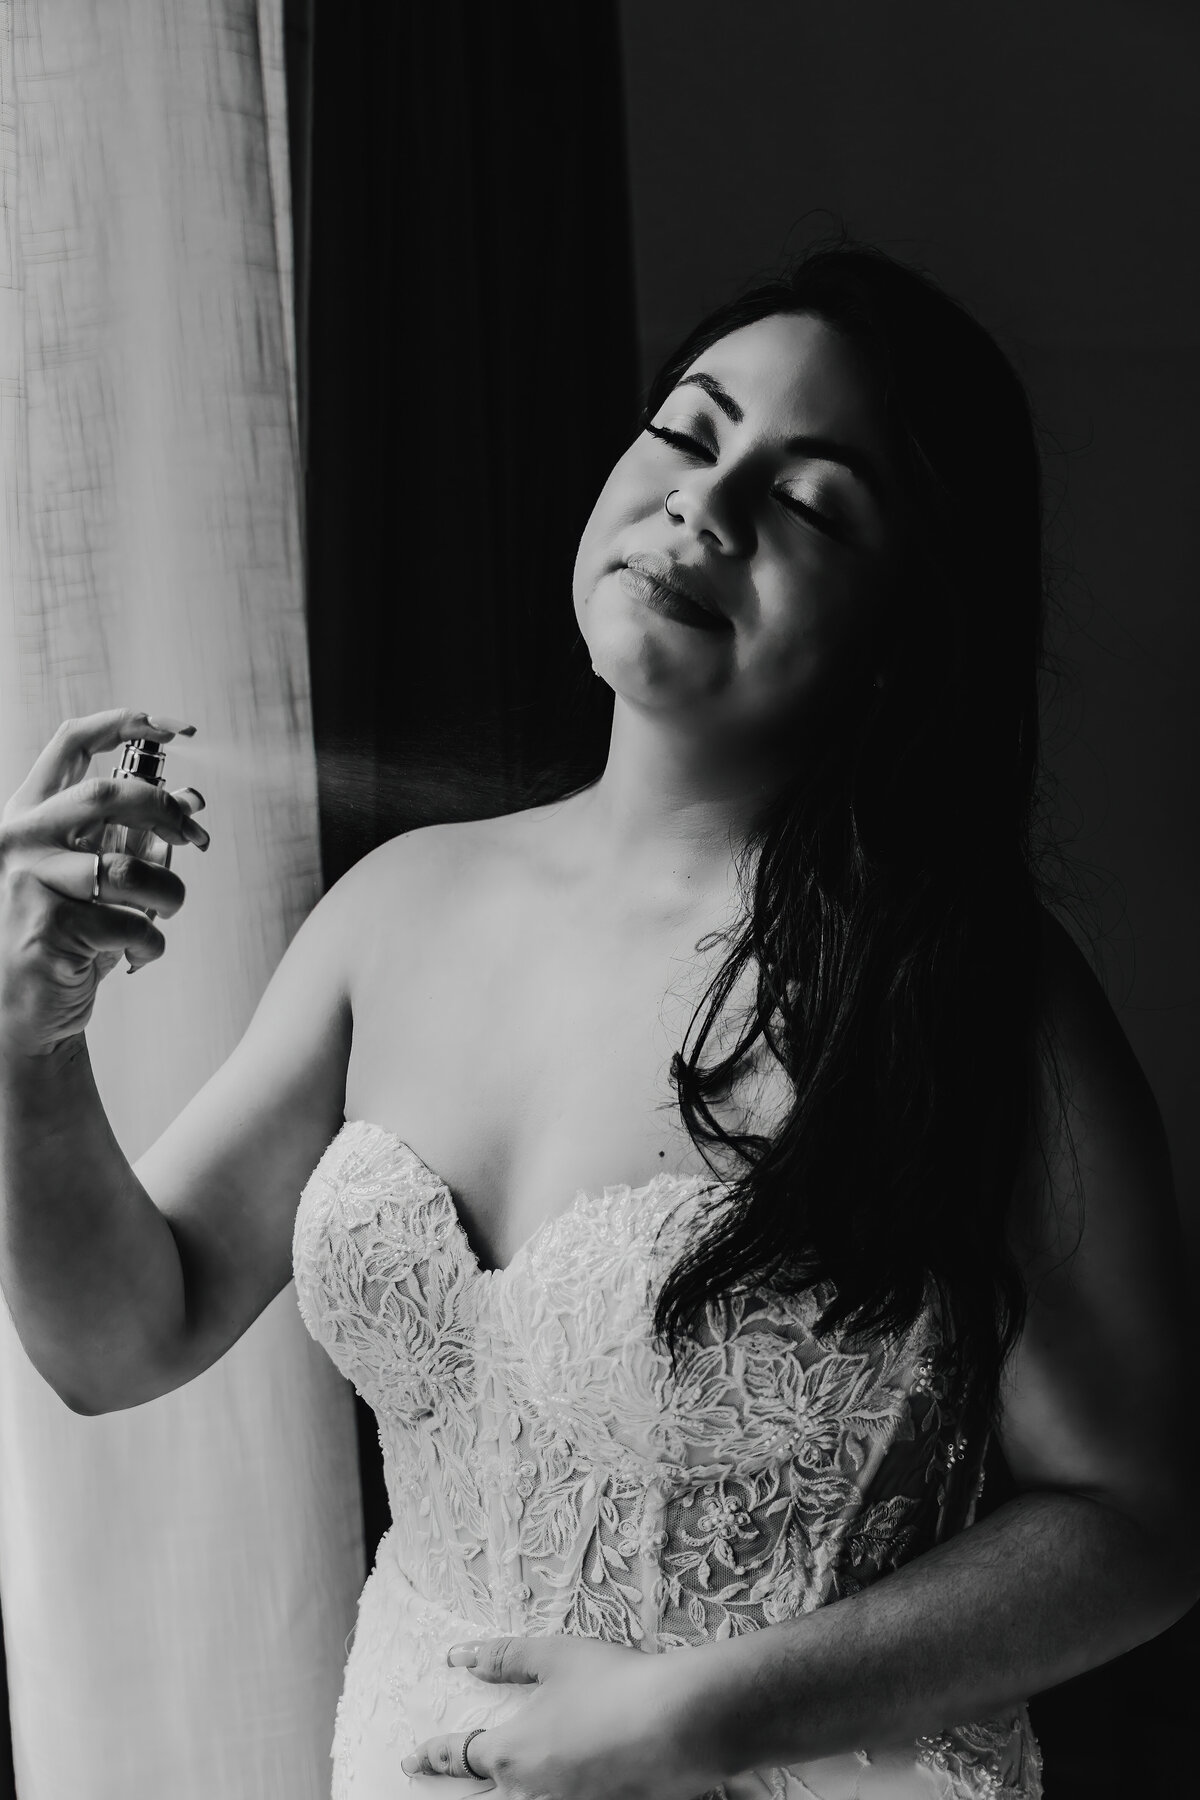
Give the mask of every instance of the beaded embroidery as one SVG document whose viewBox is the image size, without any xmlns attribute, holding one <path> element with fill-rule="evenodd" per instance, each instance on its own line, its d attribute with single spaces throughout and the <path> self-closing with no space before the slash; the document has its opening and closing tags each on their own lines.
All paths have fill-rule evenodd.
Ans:
<svg viewBox="0 0 1200 1800">
<path fill-rule="evenodd" d="M 944 1373 L 931 1310 L 903 1337 L 860 1346 L 813 1328 L 832 1290 L 799 1295 L 737 1291 L 708 1306 L 703 1330 L 682 1351 L 677 1382 L 651 1331 L 654 1292 L 714 1187 L 707 1179 L 662 1173 L 644 1186 L 583 1194 L 521 1246 L 506 1270 L 484 1271 L 472 1253 L 447 1186 L 406 1145 L 368 1121 L 344 1125 L 304 1188 L 292 1244 L 298 1304 L 307 1327 L 377 1413 L 393 1522 L 363 1596 L 335 1734 L 335 1800 L 356 1800 L 355 1751 L 368 1728 L 396 1746 L 395 1793 L 405 1790 L 398 1758 L 418 1740 L 411 1713 L 462 1729 L 511 1715 L 512 1691 L 483 1690 L 429 1651 L 465 1634 L 568 1632 L 671 1654 L 773 1625 L 860 1589 L 970 1519 L 980 1446 L 964 1438 Z M 1032 1800 L 1041 1793 L 1036 1748 L 1024 1715 L 955 1729 L 908 1747 L 914 1787 L 887 1786 L 874 1748 L 836 1760 L 855 1774 L 847 1795 L 926 1794 L 946 1800 Z M 816 1794 L 799 1771 L 757 1771 L 755 1793 Z"/>
</svg>

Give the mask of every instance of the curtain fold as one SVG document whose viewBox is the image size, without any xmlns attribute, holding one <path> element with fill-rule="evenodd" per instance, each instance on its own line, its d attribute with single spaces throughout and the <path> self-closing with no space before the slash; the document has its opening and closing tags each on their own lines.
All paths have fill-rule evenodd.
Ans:
<svg viewBox="0 0 1200 1800">
<path fill-rule="evenodd" d="M 203 789 L 214 846 L 206 859 L 176 855 L 190 894 L 161 962 L 128 984 L 117 973 L 102 986 L 89 1039 L 109 1118 L 131 1161 L 160 1133 L 233 1046 L 283 948 L 319 893 L 318 820 L 302 578 L 281 0 L 194 0 L 162 8 L 131 0 L 0 0 L 0 787 L 10 793 L 60 718 L 118 703 L 192 717 L 200 735 L 168 750 L 167 778 Z M 5 1310 L 0 1317 L 0 1574 L 18 1791 L 29 1800 L 315 1800 L 328 1794 L 332 1719 L 364 1564 L 351 1392 L 302 1329 L 289 1287 L 226 1358 L 189 1386 L 148 1406 L 92 1420 L 73 1416 L 29 1366 Z"/>
<path fill-rule="evenodd" d="M 594 679 L 572 614 L 571 573 L 580 531 L 613 463 L 636 431 L 638 379 L 620 42 L 614 0 L 578 7 L 480 7 L 471 0 L 340 9 L 287 0 L 286 18 L 297 67 L 311 54 L 311 115 L 293 130 L 311 177 L 303 213 L 310 251 L 298 290 L 301 413 L 307 483 L 308 602 L 324 872 L 330 882 L 378 842 L 414 825 L 505 810 L 530 797 L 541 772 L 598 772 L 611 723 L 611 691 Z M 389 1522 L 373 1413 L 358 1402 L 360 1461 L 368 1549 Z"/>
<path fill-rule="evenodd" d="M 638 381 L 619 31 L 613 0 L 582 7 L 482 7 L 469 0 L 316 11 L 314 38 L 307 487 L 309 619 L 325 877 L 330 880 L 387 835 L 431 821 L 496 813 L 521 802 L 544 771 L 564 766 L 595 772 L 607 746 L 612 695 L 594 679 L 573 617 L 571 577 L 579 535 L 613 462 L 637 431 Z"/>
</svg>

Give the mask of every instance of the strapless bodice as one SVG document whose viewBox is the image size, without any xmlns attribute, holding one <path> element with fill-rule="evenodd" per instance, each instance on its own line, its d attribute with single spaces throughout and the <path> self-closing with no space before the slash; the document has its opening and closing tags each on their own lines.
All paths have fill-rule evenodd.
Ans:
<svg viewBox="0 0 1200 1800">
<path fill-rule="evenodd" d="M 339 1131 L 304 1188 L 292 1248 L 297 1294 L 305 1324 L 376 1412 L 393 1521 L 371 1581 L 370 1671 L 359 1671 L 361 1621 L 338 1726 L 344 1771 L 370 1716 L 395 1747 L 394 1792 L 404 1790 L 398 1759 L 422 1731 L 485 1720 L 478 1685 L 415 1642 L 420 1633 L 578 1633 L 657 1652 L 680 1651 L 783 1621 L 855 1591 L 969 1522 L 982 1446 L 964 1440 L 932 1307 L 903 1335 L 862 1346 L 814 1329 L 831 1289 L 788 1297 L 772 1290 L 736 1291 L 712 1303 L 674 1373 L 651 1331 L 655 1288 L 724 1191 L 709 1178 L 661 1173 L 644 1185 L 580 1195 L 523 1243 L 504 1270 L 486 1271 L 472 1252 L 448 1186 L 404 1142 L 360 1119 Z M 860 1795 L 1035 1795 L 1036 1752 L 1023 1715 L 942 1734 L 909 1748 L 907 1763 L 932 1785 L 871 1787 L 870 1762 L 857 1762 Z M 779 1794 L 842 1791 L 784 1784 Z M 348 1774 L 342 1792 L 360 1797 Z"/>
</svg>

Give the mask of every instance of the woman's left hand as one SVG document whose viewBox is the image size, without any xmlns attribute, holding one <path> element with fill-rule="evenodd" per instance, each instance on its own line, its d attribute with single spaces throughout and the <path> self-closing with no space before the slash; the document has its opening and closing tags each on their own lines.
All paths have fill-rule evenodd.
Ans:
<svg viewBox="0 0 1200 1800">
<path fill-rule="evenodd" d="M 479 1775 L 481 1794 L 492 1790 L 509 1800 L 696 1800 L 722 1780 L 687 1705 L 686 1656 L 647 1653 L 602 1641 L 560 1634 L 543 1637 L 504 1636 L 452 1647 L 447 1659 L 489 1683 L 537 1683 L 542 1689 L 513 1720 L 472 1736 L 468 1752 L 469 1769 L 462 1766 L 463 1730 L 428 1738 L 401 1761 L 402 1770 L 411 1775 Z"/>
</svg>

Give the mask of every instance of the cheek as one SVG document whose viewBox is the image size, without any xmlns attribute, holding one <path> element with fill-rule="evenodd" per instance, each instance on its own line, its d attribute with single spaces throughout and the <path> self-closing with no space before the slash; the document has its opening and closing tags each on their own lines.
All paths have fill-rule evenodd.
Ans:
<svg viewBox="0 0 1200 1800">
<path fill-rule="evenodd" d="M 643 487 L 635 478 L 632 449 L 615 465 L 597 499 L 581 535 L 574 565 L 572 587 L 576 616 L 582 628 L 588 602 L 598 580 L 620 560 L 620 535 L 623 528 L 641 516 L 642 508 L 638 503 Z"/>
<path fill-rule="evenodd" d="M 874 615 L 874 584 L 863 581 L 861 572 L 814 566 L 801 580 L 787 579 L 765 593 L 751 661 L 761 685 L 802 691 L 830 676 L 845 671 L 865 654 Z"/>
<path fill-rule="evenodd" d="M 574 564 L 572 586 L 576 615 L 582 626 L 587 600 L 605 564 L 604 547 L 610 534 L 609 505 L 612 476 L 595 503 L 581 535 Z"/>
</svg>

